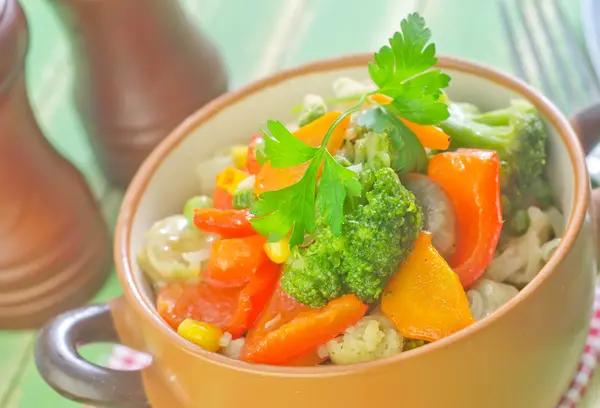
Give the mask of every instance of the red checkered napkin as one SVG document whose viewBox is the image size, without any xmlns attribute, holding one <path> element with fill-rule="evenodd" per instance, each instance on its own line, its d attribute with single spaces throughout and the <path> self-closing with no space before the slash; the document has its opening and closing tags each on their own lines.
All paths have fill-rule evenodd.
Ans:
<svg viewBox="0 0 600 408">
<path fill-rule="evenodd" d="M 570 387 L 563 397 L 557 408 L 576 408 L 583 396 L 590 379 L 595 371 L 600 353 L 600 286 L 596 286 L 594 304 L 594 311 L 591 322 L 591 326 L 588 335 L 584 351 L 581 357 L 577 371 L 573 379 Z"/>
<path fill-rule="evenodd" d="M 581 400 L 589 381 L 593 374 L 597 364 L 600 353 L 600 286 L 595 290 L 594 312 L 584 352 L 581 357 L 577 371 L 573 379 L 570 387 L 563 397 L 557 408 L 576 408 Z M 115 346 L 106 367 L 118 370 L 135 370 L 143 368 L 150 364 L 152 360 L 150 355 L 130 349 L 121 345 Z"/>
</svg>

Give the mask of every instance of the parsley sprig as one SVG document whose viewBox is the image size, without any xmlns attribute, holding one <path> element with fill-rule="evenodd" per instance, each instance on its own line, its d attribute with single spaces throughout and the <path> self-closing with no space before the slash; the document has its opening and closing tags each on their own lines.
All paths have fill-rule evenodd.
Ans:
<svg viewBox="0 0 600 408">
<path fill-rule="evenodd" d="M 434 67 L 437 62 L 434 44 L 430 43 L 431 33 L 420 15 L 414 12 L 401 21 L 400 28 L 379 51 L 374 54 L 374 60 L 368 64 L 369 75 L 379 89 L 360 97 L 357 104 L 340 115 L 327 131 L 319 147 L 313 147 L 296 138 L 279 121 L 268 121 L 265 136 L 265 149 L 268 160 L 273 168 L 285 168 L 309 163 L 302 178 L 296 183 L 279 190 L 262 193 L 251 209 L 253 228 L 262 235 L 268 236 L 270 242 L 275 242 L 290 233 L 290 247 L 303 243 L 305 234 L 312 234 L 316 227 L 316 211 L 321 215 L 330 227 L 334 235 L 340 235 L 344 218 L 343 214 L 344 202 L 349 197 L 360 197 L 361 189 L 357 173 L 339 164 L 327 150 L 328 141 L 337 125 L 346 117 L 361 109 L 369 96 L 379 92 L 393 99 L 389 104 L 378 106 L 359 117 L 359 124 L 379 132 L 384 131 L 388 134 L 397 153 L 393 167 L 400 173 L 425 170 L 426 158 L 424 148 L 417 138 L 398 117 L 423 125 L 434 125 L 448 118 L 449 114 L 447 105 L 439 100 L 443 89 L 449 85 L 450 77 Z M 318 172 L 322 165 L 322 174 L 317 188 Z"/>
<path fill-rule="evenodd" d="M 312 147 L 296 138 L 279 121 L 267 121 L 268 132 L 263 131 L 265 138 L 265 150 L 273 168 L 284 168 L 310 162 L 302 178 L 296 183 L 283 189 L 262 193 L 252 207 L 252 214 L 256 216 L 251 222 L 254 229 L 263 235 L 268 236 L 271 243 L 277 241 L 291 231 L 290 242 L 291 247 L 303 243 L 305 232 L 311 234 L 315 229 L 315 194 L 318 170 L 324 160 L 320 184 L 316 196 L 316 207 L 331 227 L 333 233 L 339 235 L 343 221 L 343 205 L 347 196 L 359 197 L 361 193 L 361 186 L 357 178 L 357 174 L 338 163 L 327 150 L 328 142 L 334 130 L 343 119 L 360 109 L 366 100 L 366 95 L 352 108 L 341 114 L 326 132 L 320 147 Z"/>
</svg>

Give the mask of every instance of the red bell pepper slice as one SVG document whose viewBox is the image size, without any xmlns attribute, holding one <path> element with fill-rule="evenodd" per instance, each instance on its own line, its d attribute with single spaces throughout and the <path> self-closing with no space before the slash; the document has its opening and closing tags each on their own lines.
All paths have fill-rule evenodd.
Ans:
<svg viewBox="0 0 600 408">
<path fill-rule="evenodd" d="M 457 151 L 440 153 L 431 158 L 428 169 L 428 176 L 441 185 L 449 195 L 457 212 L 458 224 L 458 237 L 456 250 L 449 264 L 458 275 L 464 288 L 468 288 L 482 275 L 493 258 L 500 235 L 503 223 L 500 196 L 500 161 L 495 151 L 471 149 L 458 149 Z"/>
<path fill-rule="evenodd" d="M 239 287 L 216 287 L 207 282 L 189 283 L 173 282 L 160 289 L 157 298 L 157 309 L 161 317 L 172 327 L 176 330 L 178 326 L 184 319 L 189 318 L 213 324 L 225 331 L 231 333 L 233 338 L 240 338 L 254 324 L 258 316 L 271 296 L 278 280 L 279 268 L 275 263 L 265 263 L 246 285 Z"/>
<path fill-rule="evenodd" d="M 264 364 L 279 365 L 305 365 L 307 360 L 314 364 L 320 360 L 310 355 L 312 351 L 341 334 L 346 329 L 359 321 L 367 311 L 367 307 L 355 295 L 346 295 L 332 301 L 322 308 L 312 309 L 295 301 L 278 286 L 268 304 L 256 323 L 248 333 L 240 358 L 245 361 Z"/>
<path fill-rule="evenodd" d="M 262 135 L 253 135 L 248 146 L 248 151 L 246 161 L 246 170 L 251 174 L 257 174 L 260 170 L 262 166 L 258 161 L 256 157 L 256 144 L 263 143 L 264 139 Z"/>
<path fill-rule="evenodd" d="M 218 234 L 224 238 L 241 238 L 256 235 L 256 232 L 249 221 L 250 217 L 248 209 L 239 210 L 231 209 L 201 208 L 199 209 L 194 209 L 194 225 L 198 228 L 206 232 Z"/>
<path fill-rule="evenodd" d="M 204 273 L 205 280 L 217 286 L 241 286 L 249 282 L 263 264 L 271 262 L 264 251 L 265 237 L 259 235 L 255 235 L 250 237 L 217 240 L 211 246 L 211 251 L 208 266 Z"/>
</svg>

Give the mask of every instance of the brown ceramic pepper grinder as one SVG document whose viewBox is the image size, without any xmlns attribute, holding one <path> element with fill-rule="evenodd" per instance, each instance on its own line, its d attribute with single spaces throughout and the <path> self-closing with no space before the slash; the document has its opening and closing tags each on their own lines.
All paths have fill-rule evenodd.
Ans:
<svg viewBox="0 0 600 408">
<path fill-rule="evenodd" d="M 209 41 L 188 22 L 176 0 L 51 0 L 55 9 L 69 30 L 73 45 L 76 74 L 75 89 L 78 110 L 101 165 L 109 179 L 119 186 L 125 186 L 149 152 L 175 127 L 192 112 L 227 90 L 227 75 L 218 53 Z"/>
<path fill-rule="evenodd" d="M 23 12 L 17 0 L 0 0 L 0 328 L 7 329 L 38 327 L 53 315 L 82 303 L 98 290 L 111 269 L 110 242 L 107 230 L 92 194 L 80 173 L 52 147 L 42 134 L 34 118 L 27 96 L 25 81 L 24 64 L 28 46 L 28 28 Z"/>
</svg>

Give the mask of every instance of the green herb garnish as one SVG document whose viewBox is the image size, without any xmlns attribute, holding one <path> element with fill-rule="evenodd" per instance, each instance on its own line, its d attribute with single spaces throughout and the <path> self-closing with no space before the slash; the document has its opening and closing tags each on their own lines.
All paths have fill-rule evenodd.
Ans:
<svg viewBox="0 0 600 408">
<path fill-rule="evenodd" d="M 361 109 L 369 96 L 379 92 L 393 99 L 389 104 L 379 106 L 361 116 L 359 124 L 378 132 L 387 132 L 397 153 L 393 167 L 401 174 L 412 171 L 423 171 L 427 162 L 425 151 L 418 139 L 398 117 L 420 124 L 433 125 L 449 117 L 447 105 L 440 101 L 442 89 L 448 86 L 451 77 L 432 67 L 437 63 L 434 44 L 430 44 L 431 33 L 420 14 L 412 13 L 400 23 L 400 30 L 389 39 L 389 43 L 374 54 L 374 61 L 369 63 L 368 71 L 372 80 L 380 89 L 361 96 L 356 105 L 342 113 L 327 131 L 320 147 L 312 147 L 296 138 L 279 121 L 268 121 L 265 136 L 265 153 L 273 168 L 286 168 L 310 162 L 302 178 L 296 183 L 280 190 L 262 193 L 252 206 L 251 213 L 256 216 L 251 221 L 255 231 L 268 237 L 271 242 L 276 241 L 291 232 L 290 245 L 295 246 L 303 242 L 305 233 L 312 234 L 315 229 L 316 208 L 336 236 L 340 234 L 344 219 L 343 210 L 345 200 L 349 197 L 361 197 L 361 187 L 357 173 L 343 166 L 332 157 L 326 148 L 334 129 L 344 118 Z M 318 190 L 316 186 L 318 171 L 322 164 L 323 169 Z"/>
</svg>

